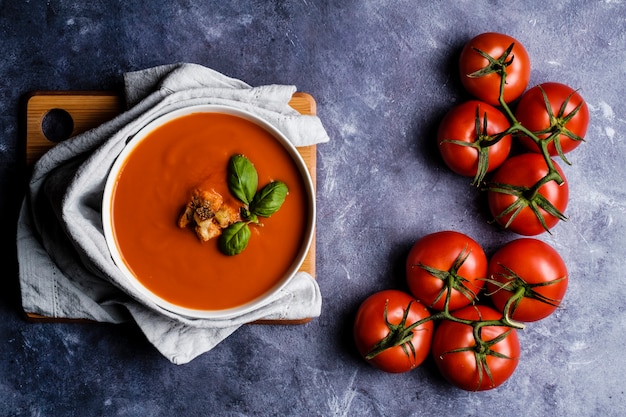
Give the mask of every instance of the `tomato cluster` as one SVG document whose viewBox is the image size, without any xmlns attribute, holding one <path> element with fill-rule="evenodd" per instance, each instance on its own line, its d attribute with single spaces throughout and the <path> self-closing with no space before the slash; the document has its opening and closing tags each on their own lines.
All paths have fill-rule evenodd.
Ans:
<svg viewBox="0 0 626 417">
<path fill-rule="evenodd" d="M 444 231 L 427 235 L 415 242 L 406 260 L 406 291 L 386 290 L 375 293 L 363 301 L 357 312 L 353 331 L 357 349 L 366 361 L 387 372 L 406 372 L 419 366 L 430 354 L 442 375 L 455 386 L 467 390 L 485 390 L 497 387 L 512 375 L 519 361 L 520 347 L 517 332 L 531 322 L 548 317 L 559 307 L 568 286 L 567 269 L 561 257 L 550 245 L 531 237 L 518 238 L 503 245 L 489 259 L 479 244 L 467 235 L 454 231 Z M 453 172 L 473 178 L 473 184 L 487 190 L 488 205 L 496 223 L 523 236 L 534 236 L 548 231 L 564 218 L 569 196 L 568 183 L 563 171 L 553 158 L 558 156 L 565 164 L 571 164 L 565 156 L 584 140 L 589 119 L 589 111 L 583 98 L 574 90 L 564 84 L 549 82 L 527 89 L 530 78 L 530 59 L 523 45 L 510 36 L 496 33 L 484 33 L 470 40 L 461 52 L 459 66 L 463 87 L 475 97 L 452 108 L 441 121 L 437 134 L 437 143 L 443 160 Z"/>
<path fill-rule="evenodd" d="M 564 213 L 569 199 L 568 183 L 563 171 L 553 157 L 557 156 L 569 165 L 565 154 L 573 150 L 584 140 L 589 120 L 588 106 L 578 92 L 566 85 L 553 82 L 542 83 L 527 90 L 531 71 L 529 55 L 523 45 L 510 36 L 497 33 L 483 33 L 470 40 L 461 51 L 459 66 L 462 85 L 475 99 L 467 101 L 451 109 L 442 119 L 437 134 L 437 143 L 444 162 L 453 171 L 461 175 L 474 177 L 473 184 L 486 188 L 489 209 L 495 221 L 502 226 L 520 235 L 533 236 L 548 231 L 566 217 Z M 514 153 L 516 143 L 523 153 Z"/>
<path fill-rule="evenodd" d="M 560 304 L 566 292 L 568 281 L 567 270 L 561 257 L 550 245 L 533 238 L 520 238 L 503 245 L 489 260 L 480 245 L 467 235 L 454 231 L 441 231 L 424 236 L 413 245 L 406 259 L 406 275 L 407 291 L 389 289 L 374 293 L 362 302 L 357 312 L 354 324 L 354 339 L 359 352 L 365 360 L 381 370 L 396 373 L 407 372 L 419 366 L 431 354 L 441 374 L 452 384 L 462 389 L 471 391 L 492 389 L 502 384 L 512 375 L 519 361 L 520 346 L 516 331 L 525 327 L 524 323 L 540 320 L 552 314 Z"/>
</svg>

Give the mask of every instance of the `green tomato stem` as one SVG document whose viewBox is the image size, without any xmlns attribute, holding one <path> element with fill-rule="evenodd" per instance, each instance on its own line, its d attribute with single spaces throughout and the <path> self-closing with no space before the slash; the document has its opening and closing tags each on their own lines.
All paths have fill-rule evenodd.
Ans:
<svg viewBox="0 0 626 417">
<path fill-rule="evenodd" d="M 543 139 L 539 138 L 536 133 L 529 130 L 518 121 L 510 107 L 504 100 L 504 90 L 506 83 L 506 71 L 507 65 L 500 68 L 497 72 L 500 76 L 500 81 L 499 102 L 504 112 L 511 122 L 511 126 L 499 135 L 503 136 L 508 135 L 522 134 L 530 138 L 539 148 L 547 167 L 548 172 L 532 186 L 528 190 L 523 192 L 524 196 L 524 201 L 529 201 L 531 207 L 546 230 L 549 231 L 541 214 L 535 206 L 543 207 L 552 205 L 548 201 L 539 196 L 539 191 L 542 186 L 552 181 L 560 185 L 564 184 L 565 180 L 556 168 L 548 149 L 549 144 L 554 142 L 560 156 L 565 162 L 569 164 L 569 162 L 562 153 L 558 144 L 558 137 L 563 131 L 567 131 L 564 126 L 558 125 L 556 130 L 551 127 L 548 131 L 539 133 L 548 133 L 553 132 L 547 138 Z M 509 225 L 523 206 L 516 202 L 498 217 L 501 217 L 512 212 L 510 220 L 505 227 Z M 507 187 L 498 186 L 489 188 L 493 191 L 513 194 L 517 194 L 515 187 Z M 549 212 L 554 213 L 555 217 L 565 221 L 566 216 L 549 206 Z M 548 100 L 542 89 L 547 110 L 553 119 L 553 113 Z M 512 44 L 510 48 L 512 51 Z"/>
<path fill-rule="evenodd" d="M 482 382 L 484 372 L 493 381 L 492 375 L 486 361 L 487 355 L 505 357 L 501 354 L 491 349 L 493 345 L 505 339 L 513 329 L 524 329 L 526 325 L 511 319 L 512 307 L 526 296 L 526 289 L 523 285 L 517 288 L 505 304 L 501 318 L 497 320 L 469 320 L 456 317 L 449 310 L 451 292 L 458 285 L 459 279 L 453 279 L 452 272 L 459 268 L 464 260 L 460 255 L 456 263 L 446 277 L 441 270 L 440 278 L 445 282 L 439 296 L 445 293 L 445 297 L 443 310 L 434 314 L 411 325 L 405 329 L 413 329 L 430 320 L 447 320 L 471 326 L 476 346 L 459 348 L 448 353 L 473 350 L 475 355 L 477 367 L 479 374 L 479 388 Z M 488 66 L 470 75 L 476 77 L 482 76 L 495 72 L 500 75 L 499 104 L 511 123 L 510 128 L 492 137 L 497 139 L 490 143 L 491 138 L 478 136 L 487 143 L 487 147 L 506 135 L 522 134 L 528 137 L 538 146 L 547 166 L 548 172 L 530 188 L 510 186 L 505 184 L 495 185 L 494 191 L 518 195 L 532 201 L 542 199 L 539 195 L 539 188 L 553 180 L 559 185 L 563 184 L 565 180 L 557 170 L 548 150 L 548 145 L 553 141 L 563 160 L 568 163 L 558 145 L 558 137 L 565 129 L 564 125 L 538 134 L 543 134 L 552 132 L 548 138 L 542 139 L 519 122 L 508 104 L 504 101 L 504 92 L 507 74 L 506 69 L 513 60 L 507 61 L 508 55 L 512 50 L 515 44 L 511 44 L 505 53 L 497 60 L 481 51 L 476 51 L 490 61 Z M 491 341 L 482 341 L 482 328 L 488 326 L 500 326 L 511 328 Z M 513 215 L 519 211 L 518 205 L 514 203 L 503 215 L 513 211 Z M 552 111 L 544 93 L 547 110 L 552 115 Z M 555 209 L 555 214 L 562 219 L 566 218 Z M 473 146 L 480 150 L 485 145 L 477 144 Z M 551 205 L 547 200 L 536 205 Z M 536 213 L 542 221 L 541 216 L 535 207 Z M 482 176 L 477 176 L 481 181 Z M 484 131 L 486 133 L 486 125 Z"/>
</svg>

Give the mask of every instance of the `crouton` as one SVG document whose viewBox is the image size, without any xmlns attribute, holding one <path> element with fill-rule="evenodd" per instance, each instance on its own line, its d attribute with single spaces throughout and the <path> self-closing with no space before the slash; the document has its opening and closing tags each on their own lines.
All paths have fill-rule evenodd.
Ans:
<svg viewBox="0 0 626 417">
<path fill-rule="evenodd" d="M 204 242 L 220 235 L 223 229 L 240 220 L 239 210 L 224 203 L 223 197 L 219 193 L 214 190 L 209 190 L 195 189 L 178 220 L 178 225 L 181 229 L 192 225 L 196 234 L 199 239 Z"/>
</svg>

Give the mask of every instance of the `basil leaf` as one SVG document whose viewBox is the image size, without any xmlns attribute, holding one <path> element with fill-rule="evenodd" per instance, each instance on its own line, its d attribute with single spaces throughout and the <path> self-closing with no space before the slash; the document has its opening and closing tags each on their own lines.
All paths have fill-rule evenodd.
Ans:
<svg viewBox="0 0 626 417">
<path fill-rule="evenodd" d="M 253 164 L 244 155 L 235 155 L 230 158 L 228 166 L 228 183 L 230 191 L 240 200 L 245 204 L 249 205 L 253 199 L 258 187 L 258 174 Z"/>
<path fill-rule="evenodd" d="M 239 254 L 245 249 L 250 238 L 251 234 L 248 224 L 244 222 L 236 222 L 223 230 L 219 238 L 218 244 L 221 251 L 225 254 L 230 256 Z"/>
<path fill-rule="evenodd" d="M 269 217 L 280 209 L 288 193 L 288 187 L 283 181 L 272 181 L 256 193 L 250 205 L 250 211 L 254 214 L 264 217 Z"/>
</svg>

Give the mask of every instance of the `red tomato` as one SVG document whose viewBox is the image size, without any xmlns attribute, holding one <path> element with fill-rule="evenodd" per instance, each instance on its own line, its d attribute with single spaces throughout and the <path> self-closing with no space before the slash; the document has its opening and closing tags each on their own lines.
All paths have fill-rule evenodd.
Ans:
<svg viewBox="0 0 626 417">
<path fill-rule="evenodd" d="M 475 183 L 480 182 L 486 173 L 490 172 L 502 164 L 510 152 L 512 136 L 506 135 L 489 147 L 490 142 L 499 134 L 507 130 L 510 126 L 509 120 L 500 110 L 486 103 L 476 100 L 472 100 L 463 103 L 451 109 L 442 120 L 439 126 L 437 137 L 438 147 L 445 163 L 454 172 L 461 175 L 475 177 Z"/>
<path fill-rule="evenodd" d="M 499 224 L 516 233 L 528 236 L 537 235 L 555 226 L 559 220 L 565 218 L 562 214 L 567 206 L 569 194 L 568 183 L 560 167 L 554 162 L 555 169 L 565 181 L 559 186 L 555 181 L 550 181 L 539 188 L 538 195 L 529 200 L 527 190 L 532 187 L 548 173 L 548 167 L 542 155 L 534 153 L 527 153 L 515 156 L 507 160 L 496 172 L 489 186 L 487 194 L 488 203 L 491 213 Z M 506 191 L 506 186 L 513 186 L 523 190 L 509 195 L 510 190 Z M 506 212 L 513 204 L 517 204 L 518 211 Z M 541 221 L 540 216 L 545 221 L 545 228 Z M 558 211 L 551 211 L 551 206 Z"/>
<path fill-rule="evenodd" d="M 488 264 L 486 256 L 480 245 L 467 235 L 453 231 L 443 231 L 427 235 L 418 240 L 413 246 L 408 255 L 406 265 L 407 281 L 411 294 L 427 306 L 436 310 L 444 310 L 445 300 L 450 292 L 448 310 L 452 311 L 468 305 L 473 302 L 484 285 Z M 448 285 L 453 289 L 449 292 Z"/>
<path fill-rule="evenodd" d="M 354 337 L 357 348 L 362 357 L 374 366 L 386 372 L 395 373 L 406 372 L 419 366 L 429 354 L 434 327 L 433 321 L 429 320 L 412 329 L 410 326 L 425 318 L 430 317 L 430 313 L 426 307 L 408 294 L 397 290 L 384 290 L 373 294 L 363 301 L 358 310 L 354 325 Z M 381 342 L 380 352 L 372 357 L 367 357 Z"/>
<path fill-rule="evenodd" d="M 467 91 L 481 100 L 496 106 L 500 104 L 499 100 L 501 79 L 500 73 L 503 69 L 506 73 L 506 82 L 503 96 L 504 102 L 508 103 L 519 97 L 527 87 L 530 77 L 530 60 L 527 52 L 522 44 L 512 37 L 504 34 L 494 33 L 483 33 L 470 40 L 464 47 L 460 56 L 459 62 L 461 80 L 462 84 Z M 480 50 L 492 58 L 492 62 L 480 53 Z M 485 74 L 480 76 L 476 73 L 486 68 Z M 513 48 L 507 56 L 506 51 L 513 43 Z"/>
<path fill-rule="evenodd" d="M 510 309 L 510 318 L 518 321 L 527 322 L 540 320 L 552 314 L 560 304 L 565 294 L 568 283 L 568 275 L 565 263 L 556 250 L 546 243 L 536 239 L 528 238 L 523 238 L 509 242 L 498 250 L 490 260 L 488 277 L 498 283 L 487 282 L 487 291 L 497 309 L 503 312 L 507 301 L 518 291 L 522 297 L 512 303 Z"/>
<path fill-rule="evenodd" d="M 472 325 L 449 320 L 445 320 L 440 323 L 435 332 L 432 344 L 432 353 L 438 368 L 446 380 L 459 388 L 470 391 L 488 390 L 497 387 L 503 383 L 512 375 L 518 364 L 520 353 L 520 347 L 516 330 L 505 326 L 488 325 L 481 328 L 479 332 L 479 342 L 475 339 Z M 490 307 L 479 305 L 464 308 L 453 312 L 454 317 L 461 319 L 474 321 L 479 320 L 497 320 L 501 319 L 501 314 Z"/>
<path fill-rule="evenodd" d="M 552 133 L 561 132 L 558 136 L 558 142 L 563 153 L 567 153 L 577 147 L 583 139 L 586 133 L 589 121 L 589 112 L 587 104 L 577 92 L 568 86 L 563 84 L 551 82 L 541 84 L 530 89 L 523 95 L 518 104 L 515 114 L 516 119 L 526 128 L 537 135 L 541 139 L 547 139 Z M 528 149 L 535 152 L 542 152 L 533 140 L 527 136 L 520 136 L 521 143 Z M 555 140 L 548 144 L 549 155 L 558 155 L 558 151 L 555 145 Z M 547 96 L 547 105 L 543 93 Z"/>
</svg>

